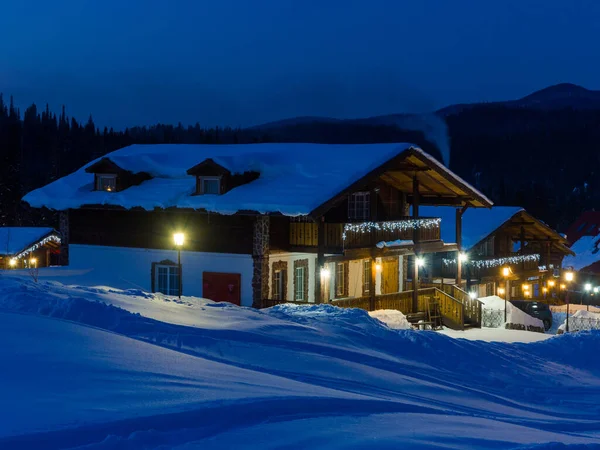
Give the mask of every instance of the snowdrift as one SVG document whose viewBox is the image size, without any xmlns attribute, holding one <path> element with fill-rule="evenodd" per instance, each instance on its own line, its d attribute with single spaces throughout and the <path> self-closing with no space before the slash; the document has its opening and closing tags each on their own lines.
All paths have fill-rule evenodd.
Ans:
<svg viewBox="0 0 600 450">
<path fill-rule="evenodd" d="M 526 329 L 533 327 L 544 330 L 544 325 L 542 321 L 527 314 L 509 302 L 505 302 L 505 299 L 494 295 L 494 296 L 483 297 L 478 299 L 484 304 L 483 309 L 498 310 L 504 311 L 506 303 L 507 311 L 507 321 L 504 325 L 508 328 L 521 325 Z"/>
<path fill-rule="evenodd" d="M 597 445 L 600 434 L 600 363 L 589 357 L 600 346 L 600 332 L 585 332 L 553 338 L 534 344 L 483 343 L 451 338 L 434 332 L 391 329 L 364 311 L 324 305 L 283 305 L 260 311 L 184 297 L 181 304 L 149 294 L 32 282 L 0 277 L 0 340 L 11 343 L 0 348 L 4 368 L 0 372 L 0 395 L 11 402 L 3 402 L 0 448 L 77 448 L 96 449 L 203 448 L 415 448 L 555 448 L 550 443 Z"/>
</svg>

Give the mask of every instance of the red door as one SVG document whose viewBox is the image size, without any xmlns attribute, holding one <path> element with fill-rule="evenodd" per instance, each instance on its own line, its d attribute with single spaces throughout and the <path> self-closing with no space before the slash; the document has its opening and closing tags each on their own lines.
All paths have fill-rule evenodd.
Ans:
<svg viewBox="0 0 600 450">
<path fill-rule="evenodd" d="M 227 273 L 203 272 L 203 297 L 209 299 L 220 302 L 226 301 L 237 305 L 241 305 L 241 274 L 237 273 Z"/>
</svg>

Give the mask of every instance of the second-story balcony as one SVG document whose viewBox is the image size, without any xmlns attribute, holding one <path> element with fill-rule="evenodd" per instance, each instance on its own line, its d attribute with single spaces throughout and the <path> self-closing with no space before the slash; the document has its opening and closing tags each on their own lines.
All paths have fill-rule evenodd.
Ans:
<svg viewBox="0 0 600 450">
<path fill-rule="evenodd" d="M 334 250 L 339 251 L 362 248 L 372 248 L 381 242 L 402 241 L 415 241 L 417 232 L 419 242 L 440 241 L 440 228 L 441 218 L 421 218 L 415 219 L 407 218 L 401 220 L 377 222 L 328 223 L 323 224 L 323 231 L 324 235 L 322 245 L 328 251 Z M 317 223 L 311 222 L 291 222 L 290 227 L 290 245 L 298 247 L 319 247 L 319 227 Z"/>
</svg>

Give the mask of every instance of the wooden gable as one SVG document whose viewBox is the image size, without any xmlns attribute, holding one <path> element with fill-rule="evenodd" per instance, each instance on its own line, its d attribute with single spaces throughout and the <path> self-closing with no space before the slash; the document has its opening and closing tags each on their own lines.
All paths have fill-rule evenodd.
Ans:
<svg viewBox="0 0 600 450">
<path fill-rule="evenodd" d="M 94 174 L 94 191 L 97 187 L 98 176 L 106 174 L 107 175 L 116 175 L 116 191 L 121 191 L 133 186 L 141 184 L 142 182 L 153 178 L 148 173 L 144 172 L 133 173 L 133 172 L 123 169 L 107 157 L 104 157 L 99 161 L 86 168 L 85 171 Z"/>
<path fill-rule="evenodd" d="M 220 194 L 223 194 L 240 185 L 246 184 L 259 178 L 260 172 L 250 171 L 239 174 L 241 173 L 232 174 L 228 169 L 217 163 L 213 159 L 209 158 L 187 170 L 187 174 L 192 175 L 196 177 L 196 190 L 195 195 L 201 194 L 201 179 L 204 177 L 218 177 L 220 181 Z"/>
</svg>

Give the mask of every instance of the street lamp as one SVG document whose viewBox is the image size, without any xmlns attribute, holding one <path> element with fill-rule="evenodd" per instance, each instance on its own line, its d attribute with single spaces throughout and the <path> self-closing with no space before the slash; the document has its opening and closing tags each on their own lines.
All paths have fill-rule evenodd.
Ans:
<svg viewBox="0 0 600 450">
<path fill-rule="evenodd" d="M 425 265 L 425 261 L 423 257 L 417 257 L 416 260 L 417 267 L 423 267 Z"/>
<path fill-rule="evenodd" d="M 592 286 L 591 283 L 586 283 L 584 286 L 584 290 L 586 295 L 586 299 L 587 311 L 589 311 L 589 299 L 590 291 L 592 290 Z"/>
<path fill-rule="evenodd" d="M 508 299 L 510 295 L 510 282 L 509 278 L 510 274 L 510 268 L 511 267 L 507 266 L 502 269 L 502 273 L 505 278 L 506 294 L 504 298 L 505 300 L 504 321 L 506 324 L 507 320 L 507 307 Z"/>
<path fill-rule="evenodd" d="M 566 296 L 566 326 L 565 331 L 569 333 L 569 299 L 569 293 L 567 289 Z M 574 274 L 572 271 L 568 271 L 566 272 L 565 273 L 565 280 L 569 285 L 574 279 Z"/>
<path fill-rule="evenodd" d="M 9 265 L 11 268 L 15 268 L 17 264 L 17 259 L 15 258 L 11 258 L 9 261 Z"/>
<path fill-rule="evenodd" d="M 462 252 L 460 252 L 459 255 L 459 260 L 462 262 L 467 262 L 468 260 L 468 255 L 466 253 Z"/>
<path fill-rule="evenodd" d="M 181 253 L 181 249 L 184 244 L 185 240 L 185 235 L 180 232 L 173 234 L 174 243 L 177 248 L 178 252 L 178 267 L 179 277 L 178 296 L 181 300 L 182 286 L 182 276 Z"/>
</svg>

